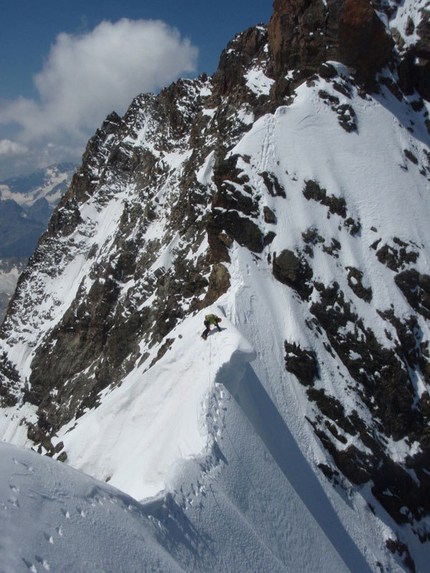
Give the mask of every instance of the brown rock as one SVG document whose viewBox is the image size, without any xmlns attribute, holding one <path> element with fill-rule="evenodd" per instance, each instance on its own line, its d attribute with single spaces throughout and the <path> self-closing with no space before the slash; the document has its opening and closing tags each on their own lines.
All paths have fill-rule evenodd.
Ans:
<svg viewBox="0 0 430 573">
<path fill-rule="evenodd" d="M 232 89 L 244 84 L 243 72 L 250 64 L 253 59 L 258 56 L 266 44 L 267 40 L 267 31 L 262 27 L 252 27 L 242 33 L 236 36 L 228 45 L 226 49 L 222 52 L 218 68 L 213 77 L 214 88 L 214 92 L 223 95 L 229 93 Z"/>
<path fill-rule="evenodd" d="M 326 4 L 321 0 L 276 0 L 274 4 L 274 12 L 268 26 L 269 43 L 274 59 L 274 77 L 284 76 L 289 70 L 300 70 L 300 80 L 318 71 L 321 64 L 329 60 L 338 61 L 352 68 L 357 80 L 365 84 L 371 84 L 377 71 L 389 60 L 394 43 L 372 6 L 369 0 L 327 0 Z"/>
<path fill-rule="evenodd" d="M 372 81 L 375 75 L 389 60 L 394 44 L 392 37 L 388 35 L 383 24 L 368 0 L 344 0 L 344 4 L 339 21 L 338 52 L 339 61 L 357 70 L 357 76 L 366 81 Z"/>
</svg>

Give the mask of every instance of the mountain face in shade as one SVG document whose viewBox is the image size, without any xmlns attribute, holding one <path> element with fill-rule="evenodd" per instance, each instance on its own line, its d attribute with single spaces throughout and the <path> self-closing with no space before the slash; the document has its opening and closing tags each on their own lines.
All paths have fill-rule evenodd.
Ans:
<svg viewBox="0 0 430 573">
<path fill-rule="evenodd" d="M 122 118 L 112 112 L 88 144 L 82 162 L 21 277 L 1 330 L 1 436 L 12 444 L 34 448 L 142 500 L 157 541 L 185 571 L 425 571 L 428 565 L 430 496 L 430 270 L 430 131 L 429 106 L 430 12 L 424 1 L 370 3 L 366 0 L 276 1 L 269 26 L 259 25 L 236 36 L 223 53 L 215 75 L 179 81 L 155 95 L 138 95 Z M 204 316 L 210 312 L 222 317 L 223 330 L 201 340 Z"/>
</svg>

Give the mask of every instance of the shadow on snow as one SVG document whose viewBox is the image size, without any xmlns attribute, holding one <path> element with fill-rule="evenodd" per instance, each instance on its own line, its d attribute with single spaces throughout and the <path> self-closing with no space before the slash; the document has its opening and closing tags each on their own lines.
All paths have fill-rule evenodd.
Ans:
<svg viewBox="0 0 430 573">
<path fill-rule="evenodd" d="M 288 427 L 251 366 L 247 364 L 243 382 L 230 391 L 228 383 L 224 383 L 265 445 L 280 469 L 283 473 L 350 571 L 357 573 L 371 573 L 371 569 L 361 552 L 343 526 L 336 512 L 328 499 L 324 490 L 298 446 Z"/>
</svg>

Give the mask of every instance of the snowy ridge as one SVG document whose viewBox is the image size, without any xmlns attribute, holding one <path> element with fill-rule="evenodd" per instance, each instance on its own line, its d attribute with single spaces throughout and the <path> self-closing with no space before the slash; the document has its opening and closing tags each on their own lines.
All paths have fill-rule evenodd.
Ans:
<svg viewBox="0 0 430 573">
<path fill-rule="evenodd" d="M 151 524 L 142 506 L 130 497 L 75 470 L 26 450 L 22 450 L 8 444 L 0 443 L 0 455 L 2 470 L 2 480 L 0 490 L 0 512 L 2 523 L 2 537 L 0 547 L 0 558 L 1 568 L 4 573 L 15 573 L 27 571 L 73 571 L 77 573 L 95 573 L 101 570 L 130 571 L 179 572 L 183 570 L 156 541 Z"/>
<path fill-rule="evenodd" d="M 430 202 L 429 103 L 417 92 L 403 94 L 394 65 L 381 71 L 377 94 L 364 89 L 345 66 L 333 60 L 299 86 L 288 83 L 297 70 L 273 81 L 266 28 L 260 26 L 234 38 L 213 78 L 179 81 L 156 96 L 137 96 L 123 119 L 112 113 L 89 143 L 81 167 L 22 278 L 0 335 L 1 438 L 17 445 L 35 448 L 100 480 L 98 492 L 111 491 L 104 482 L 132 496 L 150 544 L 137 555 L 150 571 L 153 557 L 188 572 L 333 572 L 423 573 L 427 570 L 430 533 L 429 477 L 430 371 Z M 38 458 L 40 476 L 49 468 L 66 482 L 66 498 L 75 500 L 77 486 L 69 481 L 69 468 Z M 208 311 L 223 316 L 222 329 L 202 341 L 203 318 Z M 20 554 L 24 568 L 46 568 L 54 556 Z M 413 9 L 417 26 L 422 3 L 406 2 L 396 14 L 407 36 L 406 10 Z M 122 519 L 115 513 L 115 526 L 134 532 L 126 509 Z M 135 572 L 135 562 L 118 549 L 124 571 Z M 2 504 L 5 513 L 13 507 L 13 497 Z M 99 564 L 90 547 L 83 548 L 93 562 Z M 30 535 L 40 539 L 40 528 L 33 527 Z"/>
<path fill-rule="evenodd" d="M 210 335 L 207 341 L 195 339 L 202 327 L 204 312 L 174 329 L 170 334 L 170 342 L 168 351 L 151 369 L 147 368 L 154 358 L 151 354 L 148 359 L 123 380 L 121 386 L 105 393 L 98 408 L 85 414 L 77 420 L 64 427 L 58 435 L 58 441 L 63 441 L 71 465 L 103 481 L 107 481 L 138 499 L 154 496 L 164 489 L 166 477 L 172 465 L 178 460 L 200 455 L 211 447 L 214 438 L 208 430 L 204 405 L 213 389 L 213 385 L 225 379 L 232 383 L 235 378 L 240 380 L 246 362 L 254 357 L 253 351 L 232 324 L 224 317 L 224 331 Z M 101 449 L 106 452 L 102 457 L 99 453 Z"/>
</svg>

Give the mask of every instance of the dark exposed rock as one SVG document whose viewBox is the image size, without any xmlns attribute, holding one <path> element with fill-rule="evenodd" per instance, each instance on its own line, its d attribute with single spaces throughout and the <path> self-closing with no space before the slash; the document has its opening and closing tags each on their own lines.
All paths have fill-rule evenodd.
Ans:
<svg viewBox="0 0 430 573">
<path fill-rule="evenodd" d="M 10 407 L 16 405 L 18 401 L 16 396 L 13 390 L 15 385 L 20 381 L 20 376 L 15 366 L 8 358 L 7 354 L 4 352 L 0 358 L 0 407 Z"/>
<path fill-rule="evenodd" d="M 397 274 L 394 279 L 397 285 L 405 296 L 412 308 L 428 319 L 430 319 L 430 276 L 420 274 L 416 269 L 410 269 Z"/>
<path fill-rule="evenodd" d="M 166 353 L 171 347 L 171 346 L 175 339 L 173 338 L 166 338 L 165 342 L 163 343 L 154 359 L 152 361 L 150 365 L 150 368 L 152 368 Z"/>
<path fill-rule="evenodd" d="M 416 29 L 416 33 L 419 38 L 417 42 L 412 44 L 402 56 L 399 66 L 399 76 L 401 89 L 407 94 L 411 94 L 416 90 L 425 100 L 430 101 L 430 13 L 429 9 L 423 9 L 421 21 Z M 412 27 L 410 21 L 406 30 L 406 34 L 411 33 Z"/>
<path fill-rule="evenodd" d="M 394 271 L 398 271 L 405 266 L 411 263 L 415 263 L 419 257 L 419 253 L 416 249 L 415 245 L 407 243 L 396 237 L 393 240 L 393 244 L 389 245 L 387 244 L 382 246 L 376 253 L 378 260 L 389 268 Z M 378 243 L 374 243 L 371 247 L 376 249 Z"/>
<path fill-rule="evenodd" d="M 284 250 L 279 254 L 274 254 L 273 260 L 272 271 L 275 278 L 280 282 L 294 289 L 303 299 L 307 299 L 312 290 L 309 282 L 312 277 L 312 270 L 304 258 L 299 258 L 295 253 L 290 250 Z"/>
<path fill-rule="evenodd" d="M 347 217 L 344 222 L 344 226 L 352 236 L 355 236 L 359 234 L 361 230 L 361 225 L 360 221 L 355 220 L 351 217 Z"/>
<path fill-rule="evenodd" d="M 286 340 L 284 344 L 285 350 L 285 364 L 286 370 L 294 374 L 302 385 L 307 386 L 313 386 L 315 378 L 319 378 L 319 370 L 317 358 L 314 351 L 303 349 L 295 343 L 288 343 Z"/>
<path fill-rule="evenodd" d="M 264 235 L 263 242 L 264 246 L 270 245 L 272 243 L 276 236 L 276 233 L 272 231 L 270 231 Z"/>
<path fill-rule="evenodd" d="M 60 453 L 56 459 L 60 462 L 64 463 L 65 462 L 67 461 L 68 457 L 66 452 L 64 451 Z"/>
<path fill-rule="evenodd" d="M 241 246 L 245 246 L 250 250 L 259 254 L 263 249 L 263 235 L 260 229 L 252 220 L 240 216 L 238 212 L 234 211 L 223 211 L 215 210 L 213 216 L 213 224 L 224 231 L 233 239 L 238 242 Z"/>
<path fill-rule="evenodd" d="M 336 111 L 338 115 L 338 119 L 339 123 L 344 130 L 348 132 L 354 132 L 358 130 L 357 123 L 357 119 L 356 114 L 354 110 L 350 105 L 346 104 L 342 104 L 337 107 Z"/>
<path fill-rule="evenodd" d="M 252 61 L 260 56 L 264 59 L 264 57 L 261 53 L 267 42 L 267 32 L 265 28 L 260 26 L 250 28 L 233 39 L 222 53 L 217 71 L 213 77 L 214 87 L 217 94 L 224 95 L 236 90 L 239 86 L 243 87 L 245 83 L 244 76 L 244 70 L 247 69 Z"/>
<path fill-rule="evenodd" d="M 392 554 L 397 553 L 402 560 L 403 563 L 408 569 L 411 573 L 415 573 L 416 569 L 415 564 L 410 554 L 408 546 L 402 542 L 398 539 L 395 540 L 390 538 L 386 540 L 386 546 Z"/>
<path fill-rule="evenodd" d="M 215 216 L 211 216 L 207 226 L 207 233 L 210 250 L 210 263 L 230 262 L 230 257 L 228 251 L 233 242 L 233 239 L 225 234 L 221 220 Z"/>
<path fill-rule="evenodd" d="M 370 2 L 366 0 L 329 0 L 325 2 L 318 0 L 275 0 L 274 11 L 268 26 L 270 48 L 274 57 L 274 77 L 284 75 L 290 70 L 301 70 L 300 78 L 308 77 L 319 70 L 321 65 L 330 60 L 342 62 L 353 70 L 358 80 L 366 84 L 372 85 L 376 73 L 391 59 L 394 42 L 386 31 Z"/>
<path fill-rule="evenodd" d="M 332 238 L 330 245 L 328 245 L 324 244 L 322 247 L 323 251 L 336 258 L 340 257 L 339 256 L 339 251 L 341 250 L 341 246 L 340 242 L 336 239 Z"/>
<path fill-rule="evenodd" d="M 212 304 L 230 288 L 230 275 L 224 264 L 214 264 L 209 278 L 209 283 L 206 295 L 202 303 L 198 305 L 198 308 L 204 308 Z"/>
<path fill-rule="evenodd" d="M 410 160 L 408 161 L 410 161 L 416 165 L 418 164 L 418 160 L 417 158 L 410 150 L 406 149 L 404 151 L 405 156 Z"/>
<path fill-rule="evenodd" d="M 363 286 L 362 281 L 363 277 L 363 273 L 359 270 L 353 267 L 345 267 L 348 272 L 348 284 L 355 294 L 360 298 L 369 303 L 372 299 L 372 289 L 369 287 L 367 288 Z"/>
<path fill-rule="evenodd" d="M 307 200 L 314 200 L 330 208 L 329 209 L 330 213 L 338 215 L 346 219 L 346 213 L 347 213 L 345 200 L 341 197 L 336 197 L 333 195 L 327 197 L 327 191 L 323 188 L 314 180 L 307 180 L 303 190 L 303 194 Z"/>
<path fill-rule="evenodd" d="M 275 224 L 276 222 L 276 216 L 274 212 L 267 206 L 264 206 L 263 210 L 264 220 L 266 223 L 271 224 Z"/>
<path fill-rule="evenodd" d="M 237 210 L 246 215 L 256 217 L 258 214 L 258 204 L 249 196 L 243 194 L 232 185 L 224 184 L 220 190 L 215 195 L 213 199 L 213 208 L 220 208 L 228 210 L 231 209 Z"/>
<path fill-rule="evenodd" d="M 224 157 L 218 157 L 214 167 L 213 176 L 213 180 L 217 187 L 219 188 L 224 181 L 229 181 L 236 182 L 239 184 L 244 184 L 249 180 L 242 174 L 242 170 L 237 167 L 237 164 L 239 157 L 238 155 L 232 155 L 226 158 Z"/>
<path fill-rule="evenodd" d="M 317 245 L 325 243 L 325 238 L 320 235 L 315 227 L 311 227 L 302 233 L 303 240 L 307 246 L 303 249 L 305 253 L 312 258 L 314 254 L 313 251 L 313 247 L 317 246 Z"/>
<path fill-rule="evenodd" d="M 323 78 L 326 79 L 332 79 L 337 76 L 337 71 L 335 67 L 331 64 L 327 62 L 323 62 L 320 66 L 318 70 L 318 74 Z"/>
<path fill-rule="evenodd" d="M 325 101 L 337 115 L 340 126 L 346 131 L 349 132 L 357 131 L 358 128 L 357 123 L 357 117 L 355 112 L 351 105 L 347 104 L 340 104 L 339 98 L 330 94 L 324 90 L 319 90 L 319 97 Z M 345 95 L 350 96 L 340 84 L 334 84 L 335 87 Z"/>
<path fill-rule="evenodd" d="M 286 194 L 284 188 L 280 184 L 277 178 L 273 173 L 264 172 L 260 174 L 271 196 L 275 197 L 276 196 L 280 196 L 286 199 Z"/>
</svg>

